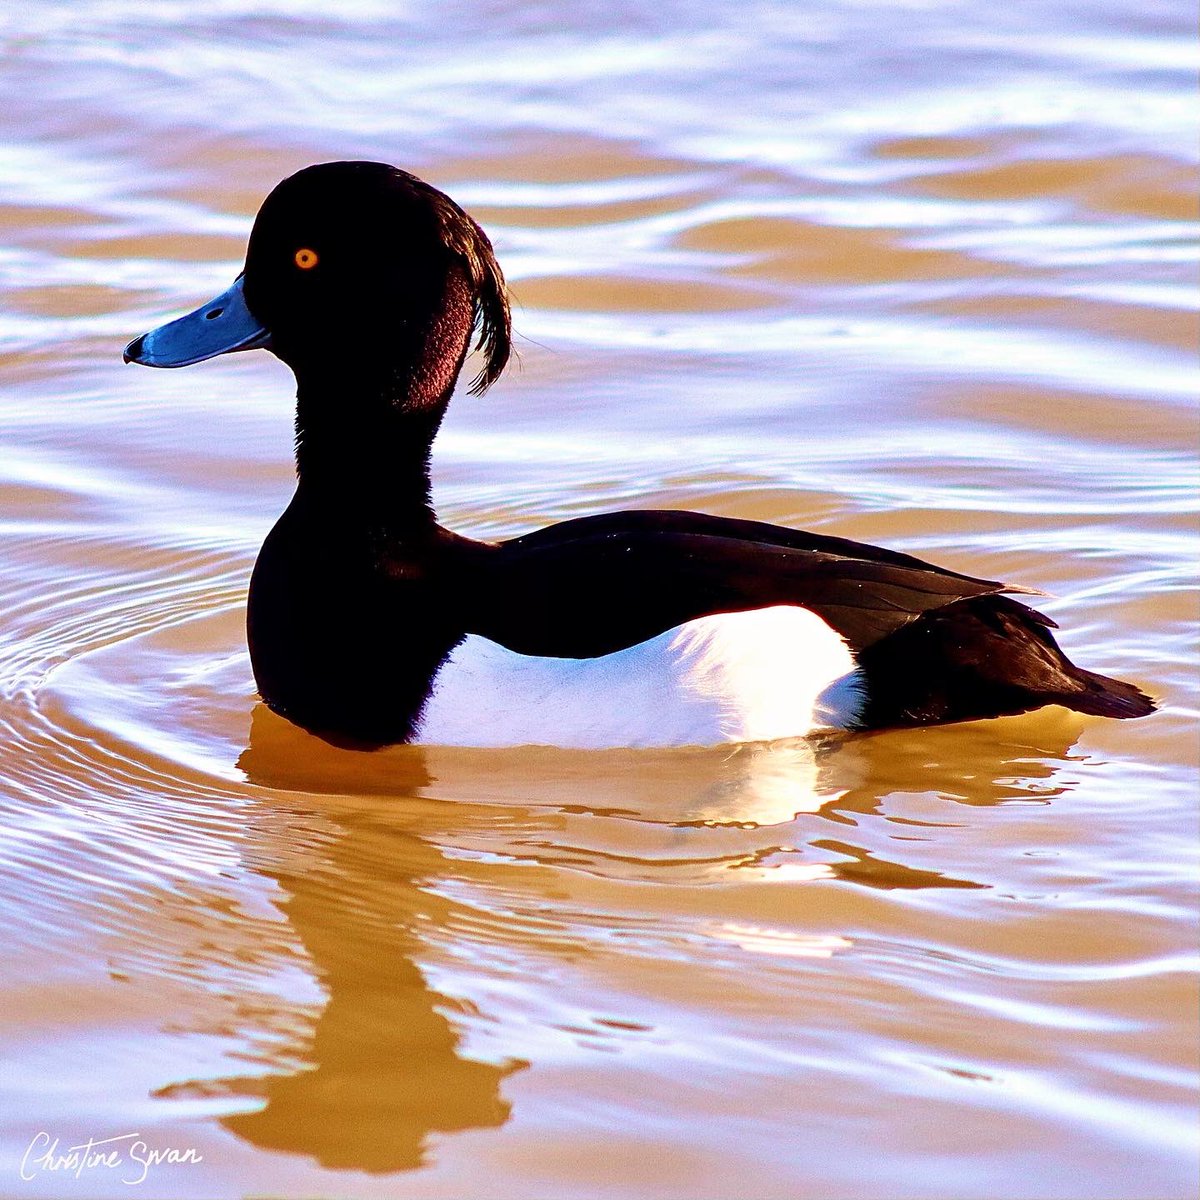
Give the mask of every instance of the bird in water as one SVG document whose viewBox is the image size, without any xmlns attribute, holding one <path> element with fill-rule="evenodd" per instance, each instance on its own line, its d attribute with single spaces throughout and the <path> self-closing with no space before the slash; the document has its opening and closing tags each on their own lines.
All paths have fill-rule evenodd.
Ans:
<svg viewBox="0 0 1200 1200">
<path fill-rule="evenodd" d="M 231 351 L 267 348 L 296 376 L 296 492 L 257 557 L 248 595 L 248 644 L 258 690 L 269 708 L 329 741 L 362 747 L 405 742 L 475 746 L 538 744 L 585 748 L 705 745 L 799 737 L 822 729 L 875 730 L 995 717 L 1057 704 L 1079 712 L 1123 719 L 1149 714 L 1155 705 L 1138 687 L 1075 667 L 1058 648 L 1049 619 L 1011 596 L 1032 590 L 979 579 L 889 549 L 763 523 L 674 510 L 621 511 L 581 517 L 498 543 L 474 540 L 439 525 L 431 501 L 431 447 L 474 338 L 482 364 L 469 389 L 480 394 L 499 377 L 511 353 L 511 321 L 505 283 L 490 241 L 476 222 L 444 193 L 401 169 L 375 162 L 332 162 L 309 167 L 282 181 L 264 201 L 251 232 L 244 269 L 229 290 L 192 313 L 133 340 L 124 359 L 154 367 L 181 367 Z"/>
</svg>

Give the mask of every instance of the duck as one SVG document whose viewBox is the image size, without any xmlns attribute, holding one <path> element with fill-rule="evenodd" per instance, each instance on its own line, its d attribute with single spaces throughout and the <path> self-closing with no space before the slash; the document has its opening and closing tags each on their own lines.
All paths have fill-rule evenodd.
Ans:
<svg viewBox="0 0 1200 1200">
<path fill-rule="evenodd" d="M 266 197 L 252 225 L 243 270 L 222 296 L 129 342 L 124 361 L 159 368 L 180 368 L 228 353 L 266 348 L 296 376 L 295 493 L 260 549 L 247 597 L 247 642 L 255 683 L 267 708 L 329 742 L 370 749 L 399 743 L 487 747 L 542 745 L 587 749 L 720 745 L 802 738 L 825 731 L 865 732 L 1009 716 L 1053 705 L 1107 718 L 1137 718 L 1154 711 L 1154 701 L 1136 686 L 1079 668 L 1058 648 L 1051 619 L 1013 597 L 1043 592 L 971 576 L 895 550 L 773 524 L 676 510 L 614 511 L 570 519 L 505 541 L 478 540 L 439 525 L 431 498 L 432 446 L 470 350 L 481 365 L 467 386 L 477 396 L 498 380 L 512 353 L 513 330 L 506 282 L 490 240 L 478 223 L 445 193 L 405 170 L 381 162 L 345 161 L 312 165 L 282 180 Z"/>
</svg>

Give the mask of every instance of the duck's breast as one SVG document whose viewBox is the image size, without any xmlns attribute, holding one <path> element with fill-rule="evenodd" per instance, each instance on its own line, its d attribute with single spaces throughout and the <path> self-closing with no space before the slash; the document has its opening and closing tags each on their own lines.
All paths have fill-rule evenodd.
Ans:
<svg viewBox="0 0 1200 1200">
<path fill-rule="evenodd" d="M 470 635 L 452 651 L 435 676 L 413 741 L 424 744 L 494 747 L 534 744 L 588 749 L 706 745 L 800 737 L 820 728 L 851 726 L 863 703 L 862 682 L 846 642 L 814 613 L 796 606 L 778 606 L 743 612 L 712 615 L 690 621 L 642 643 L 608 655 L 585 659 L 533 657 L 519 654 L 485 638 Z"/>
</svg>

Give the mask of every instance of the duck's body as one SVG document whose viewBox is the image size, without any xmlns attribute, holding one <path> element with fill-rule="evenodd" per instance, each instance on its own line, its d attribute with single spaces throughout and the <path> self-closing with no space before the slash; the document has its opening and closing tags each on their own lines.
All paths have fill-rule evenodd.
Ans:
<svg viewBox="0 0 1200 1200">
<path fill-rule="evenodd" d="M 997 716 L 1059 703 L 1083 712 L 1129 718 L 1153 709 L 1136 687 L 1078 669 L 1059 652 L 1046 618 L 1002 593 L 1023 590 L 965 576 L 889 550 L 766 524 L 671 511 L 634 511 L 581 518 L 497 545 L 464 538 L 437 525 L 429 499 L 429 451 L 476 325 L 488 358 L 477 384 L 481 390 L 498 375 L 508 354 L 509 325 L 502 278 L 484 234 L 448 198 L 402 172 L 376 163 L 312 167 L 280 185 L 264 205 L 252 235 L 245 276 L 219 301 L 130 345 L 126 356 L 153 365 L 179 365 L 226 350 L 269 344 L 298 377 L 297 495 L 264 544 L 249 590 L 249 644 L 263 700 L 283 715 L 328 738 L 374 744 L 409 741 L 489 746 L 537 743 L 584 747 L 683 745 L 802 736 L 819 728 L 869 729 Z"/>
<path fill-rule="evenodd" d="M 878 548 L 757 523 L 675 511 L 637 511 L 577 519 L 498 545 L 460 537 L 432 522 L 400 531 L 354 526 L 344 509 L 336 520 L 302 488 L 263 546 L 252 580 L 249 607 L 250 648 L 261 693 L 277 710 L 305 727 L 356 741 L 496 746 L 536 743 L 585 748 L 711 744 L 802 736 L 821 728 L 863 729 L 942 722 L 1018 712 L 1055 702 L 1102 715 L 1130 715 L 1144 704 L 1134 688 L 1075 669 L 1056 647 L 1045 618 L 1002 594 L 1004 585 L 966 577 Z"/>
</svg>

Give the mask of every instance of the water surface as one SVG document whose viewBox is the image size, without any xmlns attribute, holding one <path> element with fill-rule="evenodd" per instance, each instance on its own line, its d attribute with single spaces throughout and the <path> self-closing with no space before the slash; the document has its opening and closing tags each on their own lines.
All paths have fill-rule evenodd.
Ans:
<svg viewBox="0 0 1200 1200">
<path fill-rule="evenodd" d="M 23 1152 L 42 1130 L 68 1145 L 137 1131 L 151 1147 L 193 1147 L 203 1162 L 155 1166 L 141 1191 L 170 1196 L 631 1197 L 1178 1197 L 1197 1189 L 1196 226 L 1194 14 L 1182 3 L 696 3 L 157 3 L 28 0 L 0 14 L 0 859 L 1 1194 L 45 1197 L 130 1195 L 120 1171 L 19 1175 Z M 475 536 L 506 536 L 573 515 L 635 505 L 697 508 L 883 542 L 966 571 L 1044 588 L 1070 654 L 1160 696 L 1161 713 L 1138 723 L 1101 722 L 1064 713 L 796 745 L 661 753 L 336 751 L 258 706 L 242 641 L 245 586 L 259 543 L 290 495 L 290 376 L 261 352 L 167 373 L 121 367 L 125 340 L 228 286 L 258 203 L 279 177 L 310 162 L 351 156 L 394 160 L 450 190 L 491 232 L 513 287 L 520 362 L 484 399 L 458 397 L 436 450 L 436 498 L 443 521 Z"/>
</svg>

